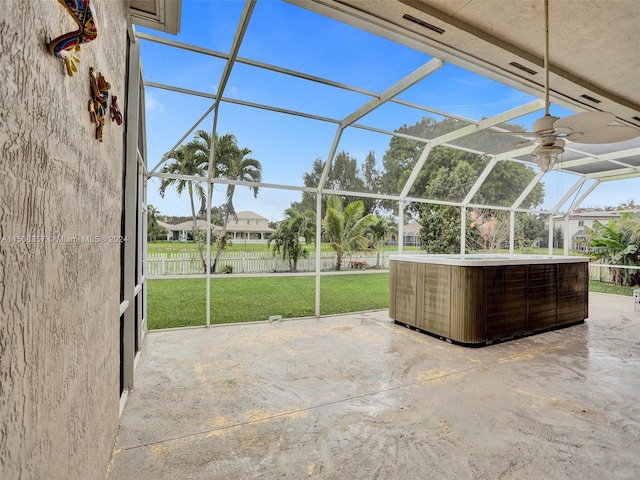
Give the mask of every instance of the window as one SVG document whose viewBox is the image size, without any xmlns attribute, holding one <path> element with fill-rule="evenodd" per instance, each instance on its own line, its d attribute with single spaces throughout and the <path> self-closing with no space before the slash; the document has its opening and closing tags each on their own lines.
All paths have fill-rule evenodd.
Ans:
<svg viewBox="0 0 640 480">
<path fill-rule="evenodd" d="M 578 226 L 581 227 L 584 225 L 584 221 L 580 220 L 579 222 L 578 220 Z"/>
</svg>

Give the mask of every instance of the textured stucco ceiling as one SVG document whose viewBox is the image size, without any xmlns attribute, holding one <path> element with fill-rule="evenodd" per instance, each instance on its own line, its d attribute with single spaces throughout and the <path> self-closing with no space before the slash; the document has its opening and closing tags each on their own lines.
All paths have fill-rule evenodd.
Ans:
<svg viewBox="0 0 640 480">
<path fill-rule="evenodd" d="M 486 75 L 516 83 L 539 94 L 544 84 L 543 58 L 544 54 L 544 0 L 521 0 L 510 2 L 499 0 L 313 0 L 345 21 L 345 14 L 369 24 L 371 29 L 380 28 L 423 43 L 427 51 L 446 60 L 465 62 L 478 68 Z M 638 33 L 640 18 L 640 2 L 628 0 L 549 0 L 550 88 L 553 101 L 591 110 L 601 110 L 613 112 L 622 123 L 640 127 L 640 37 Z M 437 33 L 403 18 L 405 13 L 442 29 L 444 33 Z M 536 72 L 532 75 L 510 65 L 514 61 Z M 581 96 L 586 95 L 600 101 L 596 103 Z"/>
</svg>

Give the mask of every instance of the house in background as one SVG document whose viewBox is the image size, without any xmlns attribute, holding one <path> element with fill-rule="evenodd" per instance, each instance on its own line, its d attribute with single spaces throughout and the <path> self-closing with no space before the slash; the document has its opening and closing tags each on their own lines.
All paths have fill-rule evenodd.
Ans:
<svg viewBox="0 0 640 480">
<path fill-rule="evenodd" d="M 413 221 L 403 225 L 403 246 L 421 246 L 420 234 L 421 228 L 421 223 Z M 398 231 L 394 231 L 390 236 L 387 245 L 394 246 L 398 246 Z"/>
<path fill-rule="evenodd" d="M 403 246 L 420 246 L 421 244 L 420 238 L 421 224 L 415 221 L 404 225 L 403 230 Z"/>
<path fill-rule="evenodd" d="M 266 243 L 270 235 L 277 230 L 269 227 L 269 223 L 268 219 L 252 211 L 242 211 L 237 213 L 237 218 L 230 216 L 227 227 L 227 239 L 233 241 L 244 241 L 247 243 Z M 170 224 L 158 220 L 158 224 L 168 230 L 167 240 L 172 241 L 186 241 L 192 237 L 193 223 L 191 219 L 177 224 Z M 206 233 L 208 223 L 205 220 L 197 219 L 198 229 Z M 220 234 L 222 227 L 212 223 L 212 228 L 215 233 Z"/>
<path fill-rule="evenodd" d="M 269 223 L 268 219 L 252 211 L 241 211 L 236 213 L 236 218 L 230 216 L 227 227 L 227 238 L 232 241 L 246 241 L 246 243 L 266 243 L 270 235 L 277 230 L 269 227 Z"/>
<path fill-rule="evenodd" d="M 599 210 L 587 208 L 576 209 L 576 210 L 570 214 L 567 223 L 565 221 L 565 215 L 561 214 L 553 216 L 553 224 L 563 229 L 564 238 L 570 238 L 570 249 L 577 250 L 585 250 L 589 243 L 591 237 L 587 232 L 586 228 L 593 228 L 594 222 L 597 221 L 603 224 L 607 224 L 611 219 L 618 220 L 624 212 L 620 211 Z M 548 228 L 548 221 L 544 221 L 547 228 Z"/>
<path fill-rule="evenodd" d="M 176 224 L 171 224 L 160 221 L 158 221 L 158 225 L 162 226 L 168 231 L 166 240 L 173 241 L 186 241 L 192 237 L 193 227 L 193 220 L 189 220 Z M 198 230 L 206 233 L 208 223 L 204 220 L 197 219 Z M 218 233 L 223 229 L 219 226 L 211 224 L 214 232 Z"/>
</svg>

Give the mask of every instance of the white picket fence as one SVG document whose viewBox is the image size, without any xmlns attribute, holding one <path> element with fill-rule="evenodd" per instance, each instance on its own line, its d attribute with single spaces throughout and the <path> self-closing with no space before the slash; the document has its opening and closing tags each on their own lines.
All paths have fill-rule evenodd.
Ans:
<svg viewBox="0 0 640 480">
<path fill-rule="evenodd" d="M 218 261 L 218 271 L 222 271 L 226 265 L 230 266 L 233 273 L 261 273 L 286 272 L 290 271 L 288 262 L 267 252 L 223 252 Z M 170 253 L 148 253 L 146 261 L 146 276 L 156 276 L 194 274 L 203 274 L 204 270 L 198 252 L 172 252 Z M 376 267 L 377 253 L 369 254 L 365 253 L 343 257 L 343 269 L 362 267 L 369 268 Z M 299 260 L 297 267 L 297 272 L 313 272 L 316 268 L 316 258 L 314 254 Z M 334 253 L 321 253 L 321 271 L 334 271 L 336 258 Z M 379 268 L 389 268 L 389 252 L 381 252 Z"/>
<path fill-rule="evenodd" d="M 222 271 L 225 266 L 230 266 L 233 273 L 260 273 L 289 272 L 289 263 L 278 257 L 274 257 L 270 252 L 223 252 L 218 262 L 218 271 Z M 204 273 L 200 258 L 197 252 L 173 252 L 169 253 L 151 253 L 147 254 L 146 271 L 147 276 L 157 276 L 199 274 Z M 349 255 L 343 259 L 342 269 L 357 268 L 357 264 L 366 268 L 373 268 L 377 266 L 378 258 L 376 253 L 366 254 Z M 589 264 L 589 279 L 612 283 L 612 266 L 594 263 Z M 315 272 L 315 255 L 310 255 L 307 259 L 299 259 L 297 268 L 298 272 Z M 322 253 L 321 262 L 321 271 L 333 271 L 335 267 L 335 253 Z M 379 267 L 384 269 L 389 268 L 389 255 L 396 252 L 386 252 L 380 253 Z M 614 267 L 636 269 L 637 267 Z"/>
<path fill-rule="evenodd" d="M 626 270 L 632 274 L 636 273 L 640 271 L 640 267 L 634 266 L 628 266 L 614 265 L 594 263 L 589 263 L 589 279 L 607 283 L 613 283 L 613 276 L 614 278 L 613 270 Z"/>
</svg>

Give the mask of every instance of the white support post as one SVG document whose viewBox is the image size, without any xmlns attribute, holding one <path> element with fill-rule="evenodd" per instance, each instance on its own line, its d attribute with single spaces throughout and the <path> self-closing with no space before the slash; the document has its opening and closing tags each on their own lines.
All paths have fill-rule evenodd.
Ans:
<svg viewBox="0 0 640 480">
<path fill-rule="evenodd" d="M 122 378 L 124 390 L 132 390 L 134 386 L 135 332 L 135 297 L 136 275 L 135 276 L 137 232 L 136 228 L 138 173 L 138 135 L 140 116 L 140 91 L 141 85 L 140 44 L 131 39 L 129 43 L 129 61 L 128 94 L 126 110 L 126 135 L 124 201 L 124 235 L 128 240 L 124 245 L 122 262 L 124 266 L 123 278 L 124 300 L 127 306 L 123 313 L 124 320 L 122 344 Z"/>
<path fill-rule="evenodd" d="M 145 189 L 144 187 L 146 182 L 142 166 L 137 164 L 138 160 L 139 150 L 138 148 L 136 159 L 137 188 L 136 219 L 137 230 L 135 235 L 136 255 L 136 263 L 135 284 L 134 288 L 139 292 L 135 296 L 135 305 L 138 307 L 134 311 L 135 322 L 136 326 L 135 330 L 136 334 L 135 343 L 136 354 L 140 350 L 144 336 L 143 325 L 143 316 L 144 308 L 143 303 L 142 286 L 144 275 L 144 256 L 146 248 L 146 207 L 143 212 Z"/>
<path fill-rule="evenodd" d="M 510 214 L 510 243 L 509 250 L 511 255 L 515 254 L 514 253 L 515 241 L 515 211 L 511 209 Z"/>
<path fill-rule="evenodd" d="M 550 256 L 553 255 L 553 250 L 554 230 L 553 217 L 553 213 L 549 213 L 549 220 L 548 225 L 549 223 L 548 242 L 548 253 Z"/>
<path fill-rule="evenodd" d="M 211 160 L 209 163 L 209 172 L 207 184 L 207 228 L 206 243 L 207 241 L 206 250 L 206 283 L 206 326 L 208 329 L 211 325 L 211 211 L 213 187 L 211 179 Z M 215 148 L 214 142 L 212 137 L 212 142 L 211 149 Z M 215 125 L 214 127 L 214 133 L 215 131 Z"/>
<path fill-rule="evenodd" d="M 398 219 L 399 217 L 398 226 L 398 252 L 403 254 L 404 240 L 404 201 L 400 199 L 398 209 Z"/>
<path fill-rule="evenodd" d="M 570 213 L 567 213 L 564 218 L 563 229 L 563 238 L 564 242 L 563 249 L 563 253 L 566 257 L 569 253 L 569 246 L 570 240 L 569 233 L 569 219 Z"/>
<path fill-rule="evenodd" d="M 319 190 L 316 194 L 316 267 L 315 271 L 316 275 L 315 290 L 315 314 L 316 318 L 320 317 L 320 286 L 321 277 L 320 275 L 321 269 L 322 223 L 321 213 L 322 201 L 322 196 Z"/>
<path fill-rule="evenodd" d="M 466 208 L 463 204 L 461 207 L 461 222 L 460 245 L 460 254 L 464 255 L 466 252 Z"/>
</svg>

